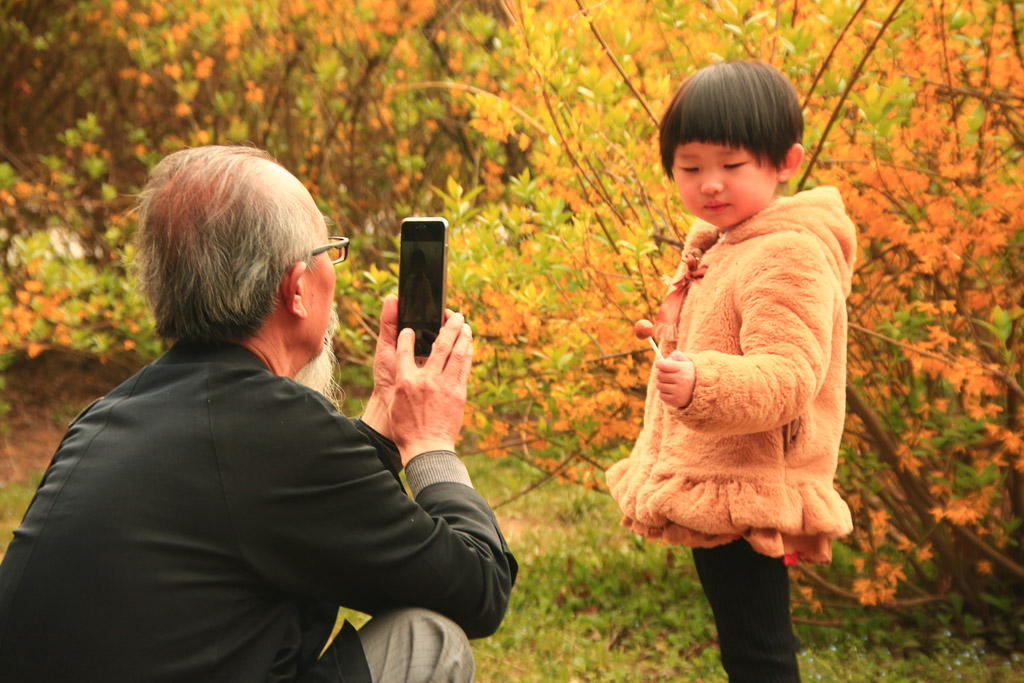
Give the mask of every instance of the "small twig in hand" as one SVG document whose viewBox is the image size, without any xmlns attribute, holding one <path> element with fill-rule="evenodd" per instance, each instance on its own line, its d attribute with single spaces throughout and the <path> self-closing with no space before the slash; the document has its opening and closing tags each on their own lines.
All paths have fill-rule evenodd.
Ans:
<svg viewBox="0 0 1024 683">
<path fill-rule="evenodd" d="M 654 351 L 656 355 L 659 360 L 664 360 L 664 357 L 660 351 L 658 346 L 652 337 L 648 337 L 648 340 Z"/>
</svg>

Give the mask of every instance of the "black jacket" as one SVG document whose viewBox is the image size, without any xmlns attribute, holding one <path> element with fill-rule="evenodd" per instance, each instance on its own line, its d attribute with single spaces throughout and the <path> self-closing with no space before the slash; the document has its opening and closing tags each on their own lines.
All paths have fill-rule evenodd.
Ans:
<svg viewBox="0 0 1024 683">
<path fill-rule="evenodd" d="M 502 621 L 517 566 L 484 499 L 468 485 L 444 482 L 426 486 L 412 501 L 397 478 L 398 455 L 391 443 L 360 422 L 344 418 L 318 394 L 289 379 L 274 376 L 260 360 L 239 346 L 202 347 L 178 345 L 89 408 L 68 430 L 0 566 L 0 681 L 291 681 L 315 661 L 328 638 L 340 605 L 370 614 L 395 606 L 424 606 L 450 617 L 472 638 L 491 634 Z"/>
</svg>

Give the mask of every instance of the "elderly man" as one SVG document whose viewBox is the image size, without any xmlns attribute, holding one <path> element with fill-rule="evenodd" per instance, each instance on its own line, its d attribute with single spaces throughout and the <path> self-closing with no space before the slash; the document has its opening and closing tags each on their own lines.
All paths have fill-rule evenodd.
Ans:
<svg viewBox="0 0 1024 683">
<path fill-rule="evenodd" d="M 397 333 L 397 300 L 385 298 L 373 370 L 375 385 L 361 420 L 345 419 L 322 394 L 292 379 L 297 377 L 326 388 L 332 375 L 330 344 L 335 268 L 346 257 L 348 240 L 332 236 L 304 185 L 264 153 L 245 147 L 206 147 L 174 153 L 157 165 L 138 202 L 137 272 L 162 336 L 175 342 L 169 351 L 84 411 L 69 428 L 0 566 L 0 681 L 33 681 L 374 681 L 473 680 L 473 660 L 467 639 L 495 632 L 505 611 L 517 568 L 488 505 L 474 489 L 454 446 L 461 427 L 472 353 L 471 331 L 460 315 L 451 313 L 422 368 L 413 359 L 413 332 Z M 373 616 L 358 632 L 349 623 L 330 641 L 339 605 Z M 404 491 L 398 475 L 403 466 L 414 501 Z"/>
</svg>

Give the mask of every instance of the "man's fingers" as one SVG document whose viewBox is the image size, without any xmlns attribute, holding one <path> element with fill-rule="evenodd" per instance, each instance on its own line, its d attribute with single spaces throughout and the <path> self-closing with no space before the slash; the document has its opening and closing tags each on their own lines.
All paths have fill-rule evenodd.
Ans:
<svg viewBox="0 0 1024 683">
<path fill-rule="evenodd" d="M 381 326 L 389 326 L 397 329 L 398 315 L 398 298 L 394 294 L 390 294 L 384 297 L 382 305 L 382 310 L 380 318 Z"/>
<path fill-rule="evenodd" d="M 471 328 L 464 321 L 464 316 L 459 313 L 452 313 L 433 343 L 430 355 L 421 368 L 415 364 L 414 347 L 415 333 L 409 329 L 403 329 L 398 336 L 397 351 L 399 371 L 404 374 L 415 368 L 423 370 L 435 375 L 439 375 L 458 383 L 465 383 L 471 370 L 473 350 Z"/>
<path fill-rule="evenodd" d="M 394 347 L 397 341 L 398 329 L 397 302 L 397 296 L 390 294 L 383 299 L 380 321 L 379 333 L 377 341 L 377 347 Z"/>
<path fill-rule="evenodd" d="M 449 316 L 434 342 L 427 364 L 437 367 L 437 371 L 441 371 L 447 364 L 448 358 L 460 333 L 461 328 L 464 323 L 464 318 L 459 312 Z"/>
<path fill-rule="evenodd" d="M 405 328 L 399 333 L 397 341 L 397 359 L 399 372 L 404 375 L 414 372 L 418 369 L 415 360 L 415 332 L 409 328 Z"/>
<path fill-rule="evenodd" d="M 466 385 L 472 366 L 473 347 L 472 340 L 472 331 L 469 325 L 464 323 L 459 330 L 459 336 L 456 340 L 444 370 L 446 375 L 453 376 L 458 385 Z"/>
</svg>

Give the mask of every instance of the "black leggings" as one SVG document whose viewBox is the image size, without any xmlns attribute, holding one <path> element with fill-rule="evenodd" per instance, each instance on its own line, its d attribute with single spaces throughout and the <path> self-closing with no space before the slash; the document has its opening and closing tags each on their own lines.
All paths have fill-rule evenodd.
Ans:
<svg viewBox="0 0 1024 683">
<path fill-rule="evenodd" d="M 771 558 L 758 553 L 743 539 L 709 549 L 693 549 L 694 563 L 713 612 L 718 632 L 722 662 L 731 683 L 758 682 L 788 683 L 800 681 L 796 652 L 799 647 L 792 628 L 790 612 L 788 569 L 781 558 Z"/>
</svg>

